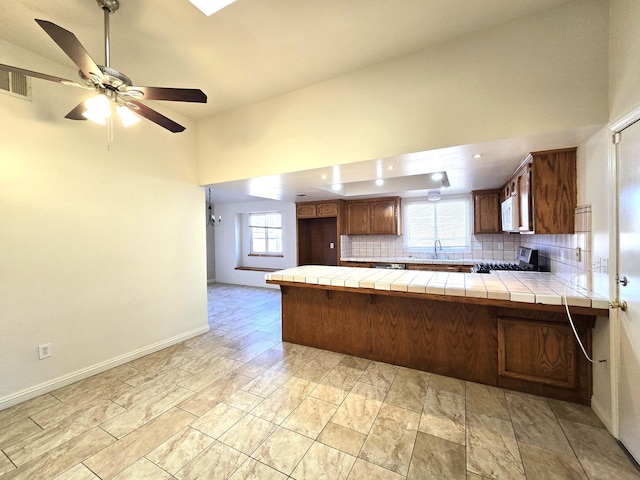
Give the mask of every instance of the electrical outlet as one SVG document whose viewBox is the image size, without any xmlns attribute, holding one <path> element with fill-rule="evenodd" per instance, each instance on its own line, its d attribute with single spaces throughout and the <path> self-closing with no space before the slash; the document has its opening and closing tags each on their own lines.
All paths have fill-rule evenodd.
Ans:
<svg viewBox="0 0 640 480">
<path fill-rule="evenodd" d="M 498 242 L 497 244 L 496 242 L 496 250 L 501 251 L 505 250 L 504 249 L 504 244 L 502 242 Z"/>
<path fill-rule="evenodd" d="M 592 271 L 595 273 L 600 273 L 601 269 L 601 258 L 598 256 L 594 256 L 592 259 Z"/>
<path fill-rule="evenodd" d="M 608 274 L 608 258 L 602 258 L 601 267 L 601 273 Z"/>
<path fill-rule="evenodd" d="M 475 242 L 474 249 L 477 250 L 482 250 L 483 247 L 481 242 L 477 242 L 476 244 Z"/>
<path fill-rule="evenodd" d="M 43 344 L 38 346 L 38 355 L 40 360 L 50 357 L 51 357 L 52 353 L 51 348 L 51 343 L 46 343 L 48 344 Z"/>
</svg>

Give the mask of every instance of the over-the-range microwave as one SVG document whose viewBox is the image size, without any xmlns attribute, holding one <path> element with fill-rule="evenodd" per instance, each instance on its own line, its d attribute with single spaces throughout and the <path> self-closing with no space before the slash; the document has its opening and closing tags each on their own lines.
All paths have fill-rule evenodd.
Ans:
<svg viewBox="0 0 640 480">
<path fill-rule="evenodd" d="M 517 196 L 511 196 L 504 200 L 501 205 L 502 230 L 506 232 L 519 232 L 519 205 Z"/>
</svg>

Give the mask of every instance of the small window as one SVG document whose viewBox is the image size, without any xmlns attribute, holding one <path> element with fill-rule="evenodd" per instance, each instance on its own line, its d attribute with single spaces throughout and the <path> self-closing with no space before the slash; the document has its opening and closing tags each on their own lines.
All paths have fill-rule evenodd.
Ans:
<svg viewBox="0 0 640 480">
<path fill-rule="evenodd" d="M 281 212 L 258 212 L 249 214 L 250 246 L 250 255 L 283 255 L 282 240 L 282 219 Z"/>
<path fill-rule="evenodd" d="M 471 201 L 470 197 L 457 197 L 448 199 L 444 198 L 435 202 L 425 200 L 405 201 L 404 206 L 404 229 L 405 247 L 409 249 L 422 250 L 433 249 L 436 241 L 440 241 L 443 249 L 452 252 L 470 251 L 471 235 L 471 225 L 470 221 Z"/>
</svg>

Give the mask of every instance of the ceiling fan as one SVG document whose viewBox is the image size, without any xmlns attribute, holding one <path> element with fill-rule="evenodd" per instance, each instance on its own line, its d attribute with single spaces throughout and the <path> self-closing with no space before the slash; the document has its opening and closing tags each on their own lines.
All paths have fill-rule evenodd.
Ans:
<svg viewBox="0 0 640 480">
<path fill-rule="evenodd" d="M 182 132 L 186 128 L 140 102 L 140 100 L 158 100 L 207 103 L 207 97 L 201 90 L 197 89 L 134 86 L 129 77 L 110 67 L 110 51 L 109 16 L 119 9 L 119 0 L 95 0 L 104 13 L 105 49 L 105 66 L 97 65 L 74 34 L 51 22 L 39 19 L 35 20 L 79 68 L 80 83 L 51 75 L 0 64 L 0 70 L 97 91 L 98 95 L 86 99 L 67 114 L 65 118 L 76 120 L 93 120 L 104 125 L 110 119 L 113 106 L 125 126 L 138 120 L 138 116 L 143 117 L 174 133 Z"/>
</svg>

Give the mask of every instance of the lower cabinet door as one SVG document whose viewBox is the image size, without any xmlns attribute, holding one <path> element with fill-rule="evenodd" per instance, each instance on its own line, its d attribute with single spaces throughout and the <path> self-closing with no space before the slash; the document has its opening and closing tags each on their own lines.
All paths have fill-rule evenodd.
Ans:
<svg viewBox="0 0 640 480">
<path fill-rule="evenodd" d="M 529 381 L 558 387 L 571 388 L 576 387 L 576 364 L 577 344 L 569 326 L 565 324 L 512 318 L 498 317 L 498 372 L 499 376 Z"/>
</svg>

